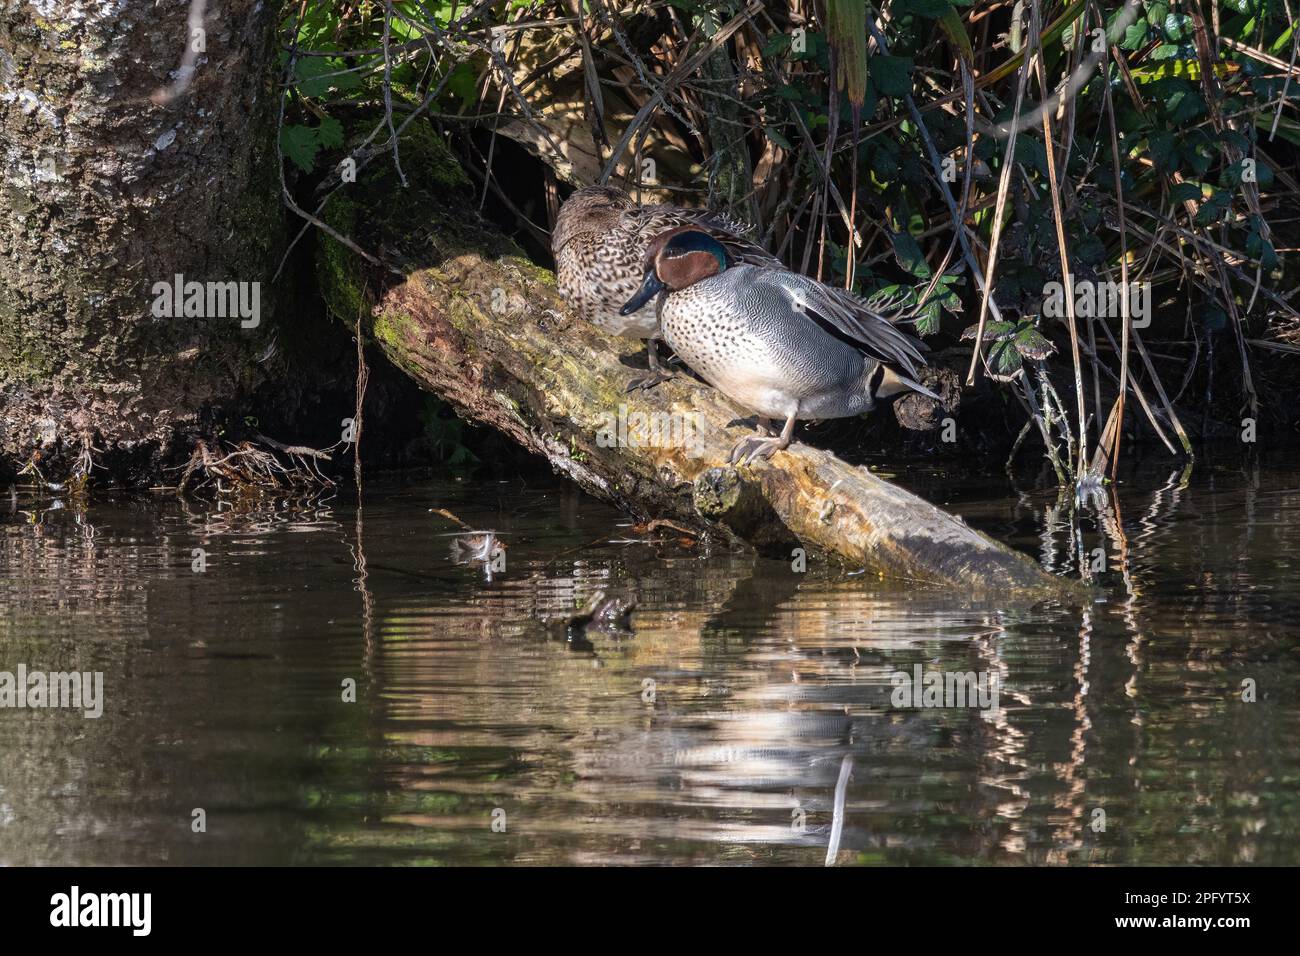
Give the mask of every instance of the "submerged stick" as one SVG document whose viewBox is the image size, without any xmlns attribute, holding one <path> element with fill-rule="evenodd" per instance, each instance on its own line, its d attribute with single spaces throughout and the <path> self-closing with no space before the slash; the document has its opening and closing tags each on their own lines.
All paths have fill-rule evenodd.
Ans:
<svg viewBox="0 0 1300 956">
<path fill-rule="evenodd" d="M 834 865 L 838 856 L 843 828 L 847 785 L 853 766 L 853 754 L 846 754 L 842 760 L 834 795 L 832 814 L 832 825 L 829 837 L 825 865 L 830 866 Z"/>
</svg>

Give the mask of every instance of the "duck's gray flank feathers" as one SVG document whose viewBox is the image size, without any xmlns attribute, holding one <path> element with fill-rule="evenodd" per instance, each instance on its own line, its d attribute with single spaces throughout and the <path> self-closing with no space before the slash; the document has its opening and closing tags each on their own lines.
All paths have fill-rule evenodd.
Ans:
<svg viewBox="0 0 1300 956">
<path fill-rule="evenodd" d="M 872 410 L 877 399 L 909 388 L 936 397 L 913 380 L 916 365 L 924 363 L 921 346 L 860 302 L 806 277 L 762 265 L 730 264 L 720 247 L 700 231 L 669 233 L 654 243 L 653 269 L 626 308 L 633 309 L 657 290 L 664 290 L 660 315 L 664 339 L 702 378 L 762 420 L 779 419 L 785 423 L 778 437 L 746 437 L 734 447 L 731 461 L 743 463 L 771 455 L 790 444 L 795 420 L 846 417 Z"/>
</svg>

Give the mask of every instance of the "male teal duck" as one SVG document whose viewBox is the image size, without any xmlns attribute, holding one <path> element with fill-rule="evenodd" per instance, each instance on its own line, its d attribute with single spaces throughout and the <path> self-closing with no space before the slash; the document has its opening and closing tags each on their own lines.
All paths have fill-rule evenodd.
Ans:
<svg viewBox="0 0 1300 956">
<path fill-rule="evenodd" d="M 744 464 L 790 446 L 795 420 L 846 417 L 872 410 L 877 399 L 912 389 L 938 401 L 938 397 L 915 381 L 916 365 L 925 365 L 921 344 L 870 309 L 864 301 L 789 270 L 736 261 L 714 237 L 699 228 L 683 225 L 657 236 L 648 247 L 642 284 L 621 310 L 632 315 L 658 295 L 662 335 L 671 348 L 710 384 L 742 406 L 758 414 L 765 437 L 747 437 L 734 447 L 730 462 Z M 780 436 L 771 436 L 772 419 L 785 419 Z"/>
<path fill-rule="evenodd" d="M 655 307 L 644 307 L 625 314 L 620 308 L 636 291 L 643 277 L 645 255 L 652 239 L 668 230 L 689 225 L 702 231 L 723 246 L 734 261 L 781 268 L 780 262 L 759 246 L 741 237 L 745 227 L 718 213 L 666 205 L 639 206 L 624 190 L 608 185 L 594 185 L 576 191 L 562 204 L 552 236 L 559 292 L 581 317 L 614 334 L 647 339 L 650 375 L 633 381 L 628 389 L 651 386 L 668 377 L 660 368 L 655 343 L 661 337 Z"/>
</svg>

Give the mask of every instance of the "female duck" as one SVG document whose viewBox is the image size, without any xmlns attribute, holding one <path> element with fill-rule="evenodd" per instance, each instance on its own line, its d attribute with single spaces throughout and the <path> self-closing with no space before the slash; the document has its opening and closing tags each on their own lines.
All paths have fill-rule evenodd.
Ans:
<svg viewBox="0 0 1300 956">
<path fill-rule="evenodd" d="M 614 334 L 648 339 L 648 358 L 651 375 L 633 382 L 631 388 L 648 387 L 668 377 L 660 370 L 655 343 L 659 338 L 659 324 L 655 309 L 649 306 L 625 313 L 620 308 L 640 286 L 647 248 L 654 237 L 673 228 L 690 225 L 715 238 L 734 260 L 780 267 L 780 262 L 758 246 L 740 237 L 743 227 L 718 214 L 666 205 L 640 206 L 621 188 L 596 184 L 571 194 L 560 210 L 552 237 L 552 249 L 556 259 L 558 291 L 580 316 Z"/>
<path fill-rule="evenodd" d="M 916 365 L 925 365 L 920 344 L 865 306 L 863 302 L 805 276 L 779 269 L 735 261 L 718 241 L 700 228 L 683 226 L 661 234 L 649 245 L 641 288 L 623 305 L 623 314 L 632 314 L 663 292 L 660 315 L 664 340 L 688 365 L 732 400 L 758 414 L 768 437 L 747 437 L 733 448 L 731 463 L 746 463 L 790 446 L 795 420 L 846 417 L 872 410 L 876 400 L 908 389 L 938 398 L 913 380 Z M 771 437 L 769 419 L 785 420 L 779 437 Z"/>
</svg>

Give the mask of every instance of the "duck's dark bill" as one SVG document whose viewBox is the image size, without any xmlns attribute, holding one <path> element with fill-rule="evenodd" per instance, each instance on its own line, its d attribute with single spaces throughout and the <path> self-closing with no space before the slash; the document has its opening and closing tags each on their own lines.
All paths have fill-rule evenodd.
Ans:
<svg viewBox="0 0 1300 956">
<path fill-rule="evenodd" d="M 620 310 L 620 315 L 628 315 L 640 309 L 656 295 L 665 288 L 664 284 L 658 277 L 653 270 L 648 270 L 642 284 L 634 296 L 625 303 Z"/>
</svg>

